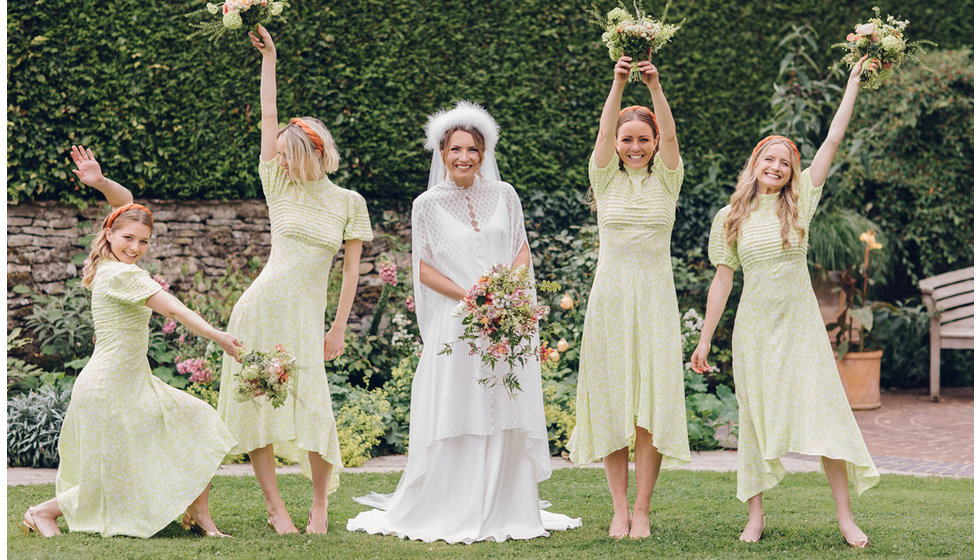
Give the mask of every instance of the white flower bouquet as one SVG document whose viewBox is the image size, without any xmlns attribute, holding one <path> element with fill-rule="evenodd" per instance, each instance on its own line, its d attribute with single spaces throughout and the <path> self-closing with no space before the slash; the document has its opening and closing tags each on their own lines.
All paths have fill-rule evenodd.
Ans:
<svg viewBox="0 0 980 560">
<path fill-rule="evenodd" d="M 639 5 L 634 3 L 635 16 L 630 14 L 624 3 L 620 0 L 619 5 L 603 16 L 594 4 L 589 12 L 593 22 L 603 28 L 602 41 L 607 46 L 610 58 L 615 61 L 625 54 L 632 58 L 629 82 L 636 82 L 639 78 L 638 62 L 650 59 L 650 55 L 658 51 L 667 44 L 684 22 L 676 24 L 669 24 L 665 22 L 669 3 L 665 6 L 663 14 L 659 21 L 647 16 Z"/>
<path fill-rule="evenodd" d="M 259 24 L 265 25 L 274 20 L 285 21 L 282 15 L 283 9 L 291 6 L 287 0 L 227 0 L 218 4 L 208 2 L 204 8 L 187 14 L 187 17 L 197 17 L 203 15 L 210 17 L 208 21 L 189 24 L 198 30 L 190 35 L 188 38 L 207 34 L 210 41 L 215 42 L 229 31 L 243 28 L 255 30 Z M 218 16 L 220 11 L 220 18 L 215 20 L 213 16 Z"/>
<path fill-rule="evenodd" d="M 831 47 L 846 49 L 846 53 L 838 63 L 851 68 L 866 54 L 869 58 L 864 62 L 861 79 L 866 89 L 878 89 L 905 61 L 916 60 L 923 44 L 937 45 L 930 41 L 923 41 L 908 42 L 904 34 L 909 22 L 908 20 L 898 20 L 889 14 L 883 21 L 879 9 L 876 5 L 874 9 L 875 16 L 864 23 L 856 25 L 854 32 L 848 34 L 845 42 L 835 44 Z"/>
</svg>

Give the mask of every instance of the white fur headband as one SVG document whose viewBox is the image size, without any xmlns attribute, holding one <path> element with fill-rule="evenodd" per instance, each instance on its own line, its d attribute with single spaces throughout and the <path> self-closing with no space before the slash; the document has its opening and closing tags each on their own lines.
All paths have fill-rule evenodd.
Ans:
<svg viewBox="0 0 980 560">
<path fill-rule="evenodd" d="M 479 105 L 466 101 L 458 101 L 452 110 L 441 110 L 430 116 L 426 125 L 426 137 L 425 148 L 434 152 L 439 151 L 439 143 L 447 131 L 456 126 L 460 125 L 480 131 L 484 138 L 487 152 L 493 150 L 499 136 L 499 127 L 491 115 Z"/>
</svg>

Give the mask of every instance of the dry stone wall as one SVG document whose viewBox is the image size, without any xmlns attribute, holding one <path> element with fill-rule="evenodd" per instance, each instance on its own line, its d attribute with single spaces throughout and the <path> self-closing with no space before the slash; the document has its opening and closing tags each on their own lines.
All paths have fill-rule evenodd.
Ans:
<svg viewBox="0 0 980 560">
<path fill-rule="evenodd" d="M 199 271 L 207 277 L 220 277 L 229 267 L 242 268 L 252 259 L 257 258 L 264 264 L 271 248 L 270 227 L 267 208 L 263 200 L 205 201 L 173 201 L 151 200 L 143 202 L 153 211 L 155 224 L 150 249 L 139 265 L 162 276 L 177 292 L 190 288 L 193 275 Z M 32 292 L 51 294 L 64 290 L 66 281 L 80 276 L 84 257 L 96 226 L 110 211 L 109 205 L 81 208 L 48 202 L 7 206 L 7 309 L 8 329 L 19 325 L 30 309 Z M 358 294 L 350 322 L 355 324 L 367 320 L 380 291 L 381 282 L 374 269 L 374 261 L 380 253 L 391 249 L 373 217 L 376 240 L 364 245 Z M 407 221 L 387 214 L 394 233 L 406 240 L 410 238 L 409 228 L 396 225 Z M 23 294 L 14 291 L 15 286 L 26 286 L 29 291 Z M 343 255 L 342 250 L 335 259 L 335 267 Z M 400 266 L 406 265 L 407 256 L 402 256 Z"/>
</svg>

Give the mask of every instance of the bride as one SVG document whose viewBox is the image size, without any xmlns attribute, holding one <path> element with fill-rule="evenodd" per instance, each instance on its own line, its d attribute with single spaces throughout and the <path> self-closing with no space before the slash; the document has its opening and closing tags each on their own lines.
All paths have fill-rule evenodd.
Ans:
<svg viewBox="0 0 980 560">
<path fill-rule="evenodd" d="M 513 398 L 501 382 L 489 388 L 479 383 L 481 359 L 459 346 L 450 355 L 438 355 L 444 344 L 456 341 L 463 330 L 461 319 L 452 315 L 458 303 L 483 272 L 498 264 L 532 266 L 520 201 L 512 185 L 500 181 L 494 154 L 499 129 L 493 118 L 480 106 L 462 100 L 451 110 L 432 114 L 426 127 L 426 148 L 433 151 L 428 190 L 415 200 L 412 211 L 413 261 L 416 310 L 424 347 L 413 382 L 408 464 L 394 494 L 364 496 L 356 501 L 377 508 L 360 514 L 348 522 L 347 530 L 394 535 L 429 542 L 440 539 L 450 543 L 532 538 L 549 535 L 548 530 L 561 530 L 581 526 L 581 520 L 540 510 L 537 483 L 550 477 L 550 458 L 541 391 L 540 365 L 535 359 L 515 370 L 522 390 Z"/>
</svg>

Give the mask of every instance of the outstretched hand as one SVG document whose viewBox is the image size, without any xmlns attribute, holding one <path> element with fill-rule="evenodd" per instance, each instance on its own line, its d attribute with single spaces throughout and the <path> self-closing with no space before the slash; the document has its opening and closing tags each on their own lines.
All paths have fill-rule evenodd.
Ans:
<svg viewBox="0 0 980 560">
<path fill-rule="evenodd" d="M 77 168 L 72 170 L 82 183 L 86 185 L 96 187 L 100 185 L 105 179 L 102 173 L 100 165 L 91 150 L 79 145 L 72 145 L 71 153 L 71 157 Z"/>
<path fill-rule="evenodd" d="M 249 35 L 252 45 L 256 47 L 261 52 L 263 56 L 276 55 L 276 50 L 271 36 L 268 32 L 262 25 L 257 25 L 258 37 L 254 31 L 249 31 L 248 35 Z"/>
<path fill-rule="evenodd" d="M 864 66 L 865 61 L 868 59 L 869 55 L 864 55 L 857 62 L 851 70 L 848 80 L 848 82 L 859 82 L 861 76 L 865 69 Z M 869 65 L 868 70 L 873 71 L 879 68 L 879 63 L 877 59 L 873 59 L 872 63 Z"/>
</svg>

